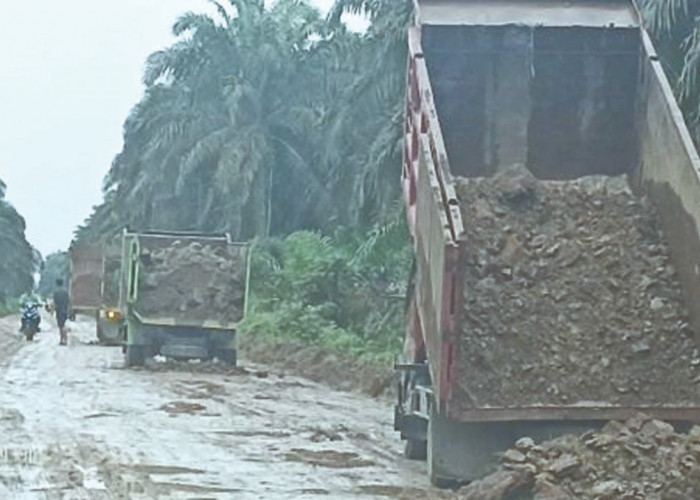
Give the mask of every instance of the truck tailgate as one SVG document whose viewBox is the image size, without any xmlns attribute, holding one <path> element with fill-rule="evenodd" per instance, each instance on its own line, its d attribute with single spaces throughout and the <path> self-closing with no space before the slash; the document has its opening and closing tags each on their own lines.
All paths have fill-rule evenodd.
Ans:
<svg viewBox="0 0 700 500">
<path fill-rule="evenodd" d="M 99 308 L 101 304 L 101 294 L 103 263 L 103 246 L 99 244 L 86 244 L 70 248 L 70 278 L 69 291 L 72 307 L 77 310 L 84 309 L 90 310 Z"/>
</svg>

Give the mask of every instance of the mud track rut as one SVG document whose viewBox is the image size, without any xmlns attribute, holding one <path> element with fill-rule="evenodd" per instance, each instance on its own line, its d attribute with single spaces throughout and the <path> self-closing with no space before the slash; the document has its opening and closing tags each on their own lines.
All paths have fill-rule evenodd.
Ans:
<svg viewBox="0 0 700 500">
<path fill-rule="evenodd" d="M 33 343 L 25 345 L 16 332 L 17 318 L 0 319 L 0 437 L 0 498 L 27 499 L 127 499 L 326 498 L 438 498 L 447 496 L 429 487 L 423 464 L 401 458 L 401 443 L 392 431 L 390 403 L 350 393 L 336 392 L 305 379 L 275 374 L 264 367 L 248 365 L 247 373 L 232 375 L 123 370 L 120 349 L 91 345 L 94 324 L 82 319 L 73 324 L 68 348 L 59 348 L 54 323 L 45 317 L 44 328 Z"/>
</svg>

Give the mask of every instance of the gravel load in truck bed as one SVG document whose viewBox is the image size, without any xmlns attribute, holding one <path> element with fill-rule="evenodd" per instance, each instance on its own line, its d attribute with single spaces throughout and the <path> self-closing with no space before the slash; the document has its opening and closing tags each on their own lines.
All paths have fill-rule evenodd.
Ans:
<svg viewBox="0 0 700 500">
<path fill-rule="evenodd" d="M 142 251 L 139 294 L 136 309 L 140 314 L 151 317 L 167 317 L 190 321 L 202 321 L 209 320 L 225 322 L 236 321 L 242 319 L 245 291 L 246 265 L 246 251 L 241 247 L 230 247 L 209 245 L 198 242 L 177 241 L 164 248 Z"/>
<path fill-rule="evenodd" d="M 691 405 L 700 403 L 700 354 L 696 349 L 677 278 L 652 205 L 645 199 L 634 196 L 625 177 L 590 176 L 573 181 L 538 181 L 523 167 L 514 167 L 493 178 L 457 179 L 456 184 L 466 232 L 466 258 L 463 323 L 458 401 L 466 407 L 503 406 L 575 405 L 597 402 L 628 406 L 658 405 Z"/>
</svg>

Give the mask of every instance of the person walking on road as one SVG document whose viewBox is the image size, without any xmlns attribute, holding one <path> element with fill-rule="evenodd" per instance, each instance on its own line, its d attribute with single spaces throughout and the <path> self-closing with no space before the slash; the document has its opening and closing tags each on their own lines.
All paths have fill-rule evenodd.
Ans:
<svg viewBox="0 0 700 500">
<path fill-rule="evenodd" d="M 56 279 L 56 288 L 53 294 L 53 302 L 56 319 L 59 328 L 60 336 L 60 340 L 59 345 L 67 345 L 67 333 L 65 325 L 68 318 L 69 310 L 69 296 L 62 279 Z"/>
</svg>

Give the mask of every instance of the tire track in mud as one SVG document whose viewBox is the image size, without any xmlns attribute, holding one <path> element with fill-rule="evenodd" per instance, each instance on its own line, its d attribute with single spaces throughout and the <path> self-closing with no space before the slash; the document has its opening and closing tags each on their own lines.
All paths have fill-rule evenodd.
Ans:
<svg viewBox="0 0 700 500">
<path fill-rule="evenodd" d="M 263 366 L 247 365 L 245 369 L 216 374 L 185 371 L 125 370 L 119 348 L 89 345 L 94 338 L 94 323 L 81 319 L 72 325 L 68 348 L 57 346 L 58 336 L 49 320 L 35 342 L 17 347 L 10 359 L 0 360 L 2 387 L 0 393 L 0 432 L 9 438 L 7 445 L 35 450 L 31 463 L 3 463 L 0 443 L 0 498 L 82 499 L 123 498 L 127 499 L 258 498 L 293 499 L 316 498 L 448 498 L 429 487 L 423 464 L 407 461 L 401 457 L 401 443 L 392 430 L 390 405 L 358 394 L 334 391 L 325 386 L 285 374 L 276 374 Z M 0 347 L 9 335 L 6 324 L 0 324 Z M 2 487 L 10 488 L 11 496 L 3 495 Z"/>
</svg>

